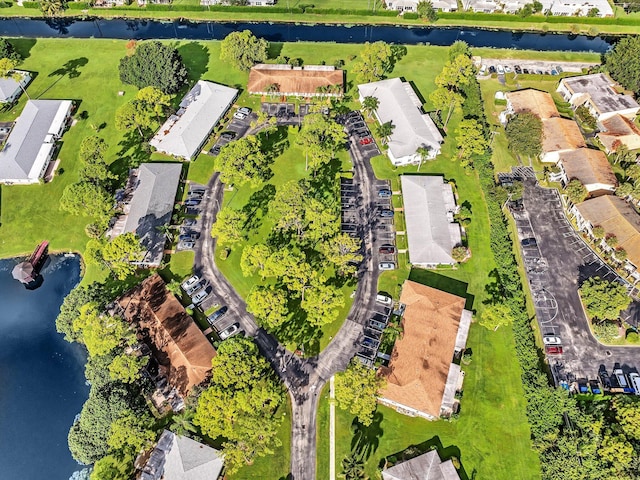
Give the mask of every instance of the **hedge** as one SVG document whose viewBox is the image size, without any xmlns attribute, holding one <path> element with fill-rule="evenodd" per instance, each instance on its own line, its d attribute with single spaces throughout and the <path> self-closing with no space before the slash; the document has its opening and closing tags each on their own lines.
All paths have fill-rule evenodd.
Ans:
<svg viewBox="0 0 640 480">
<path fill-rule="evenodd" d="M 24 1 L 23 3 L 23 7 L 29 9 L 40 9 L 40 2 L 36 1 Z"/>
<path fill-rule="evenodd" d="M 79 2 L 73 1 L 75 2 L 71 2 L 67 3 L 67 7 L 70 9 L 75 10 L 84 10 L 89 9 L 93 6 L 87 2 Z"/>
<path fill-rule="evenodd" d="M 522 17 L 518 15 L 501 13 L 492 13 L 492 14 L 477 12 L 439 12 L 437 17 L 441 19 L 464 20 L 473 20 L 495 22 L 538 23 L 536 24 L 549 23 L 554 24 L 561 23 L 568 24 L 609 25 L 626 25 L 633 26 L 638 25 L 638 20 L 634 18 L 616 17 L 608 17 L 604 18 L 598 17 L 589 17 L 583 16 L 579 17 L 534 15 L 526 17 Z"/>
</svg>

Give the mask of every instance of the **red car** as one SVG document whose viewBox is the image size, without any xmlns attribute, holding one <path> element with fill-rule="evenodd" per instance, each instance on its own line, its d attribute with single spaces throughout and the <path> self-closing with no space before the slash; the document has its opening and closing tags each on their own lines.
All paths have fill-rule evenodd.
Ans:
<svg viewBox="0 0 640 480">
<path fill-rule="evenodd" d="M 395 252 L 395 247 L 392 245 L 384 245 L 379 248 L 379 253 L 382 254 L 394 254 Z"/>
<path fill-rule="evenodd" d="M 374 140 L 370 137 L 365 138 L 361 139 L 359 143 L 362 145 L 368 145 L 372 143 L 373 141 Z"/>
<path fill-rule="evenodd" d="M 553 354 L 562 354 L 563 352 L 563 347 L 560 345 L 546 345 L 545 348 L 546 353 L 550 355 Z"/>
</svg>

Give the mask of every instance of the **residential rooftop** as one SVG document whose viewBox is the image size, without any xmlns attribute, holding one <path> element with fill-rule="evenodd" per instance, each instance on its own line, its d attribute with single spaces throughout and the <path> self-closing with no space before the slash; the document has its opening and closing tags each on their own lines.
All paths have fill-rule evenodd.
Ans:
<svg viewBox="0 0 640 480">
<path fill-rule="evenodd" d="M 623 111 L 631 109 L 638 109 L 640 106 L 631 95 L 619 94 L 615 89 L 616 83 L 607 75 L 603 73 L 596 73 L 594 74 L 564 78 L 560 81 L 574 94 L 583 94 L 588 95 L 588 97 L 600 114 Z"/>
<path fill-rule="evenodd" d="M 596 184 L 609 185 L 614 187 L 618 184 L 616 176 L 606 156 L 602 151 L 588 148 L 582 148 L 560 154 L 560 161 L 565 172 L 569 180 L 576 179 L 580 181 L 583 185 L 592 185 Z"/>
<path fill-rule="evenodd" d="M 431 451 L 399 463 L 382 471 L 383 480 L 461 480 L 451 460 L 443 461 L 440 458 L 436 450 Z"/>
<path fill-rule="evenodd" d="M 342 96 L 344 92 L 344 72 L 331 66 L 321 65 L 310 65 L 302 67 L 295 67 L 290 65 L 272 64 L 258 64 L 251 68 L 247 88 L 250 94 L 267 94 L 274 93 L 284 95 L 292 95 L 309 97 L 321 95 Z M 277 86 L 277 91 L 273 92 L 269 90 L 272 85 Z M 326 87 L 334 87 L 336 91 L 327 91 Z"/>
<path fill-rule="evenodd" d="M 552 96 L 548 93 L 530 88 L 506 93 L 506 97 L 511 106 L 514 113 L 530 112 L 536 115 L 543 121 L 550 118 L 554 118 L 560 116 Z"/>
</svg>

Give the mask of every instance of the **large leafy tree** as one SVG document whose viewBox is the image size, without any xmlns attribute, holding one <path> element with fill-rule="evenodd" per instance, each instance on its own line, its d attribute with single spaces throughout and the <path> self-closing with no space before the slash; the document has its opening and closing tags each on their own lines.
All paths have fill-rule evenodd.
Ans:
<svg viewBox="0 0 640 480">
<path fill-rule="evenodd" d="M 113 358 L 108 368 L 111 379 L 121 381 L 124 383 L 132 383 L 136 381 L 140 378 L 141 369 L 147 364 L 149 358 L 145 356 L 137 356 L 125 353 L 121 353 Z"/>
<path fill-rule="evenodd" d="M 445 128 L 453 112 L 460 109 L 464 101 L 464 98 L 462 94 L 456 91 L 443 87 L 439 87 L 432 92 L 429 97 L 434 106 L 438 112 L 448 111 L 444 123 Z"/>
<path fill-rule="evenodd" d="M 464 41 L 460 40 L 456 40 L 448 49 L 449 60 L 451 61 L 455 60 L 458 56 L 462 55 L 471 58 L 472 54 L 471 50 L 468 44 Z"/>
<path fill-rule="evenodd" d="M 261 38 L 259 39 L 252 34 L 250 30 L 231 32 L 221 43 L 220 48 L 220 56 L 221 60 L 231 63 L 234 67 L 244 71 L 249 70 L 254 64 L 264 62 L 268 57 L 268 42 Z"/>
<path fill-rule="evenodd" d="M 115 119 L 115 125 L 118 130 L 124 131 L 136 129 L 142 138 L 158 124 L 158 120 L 165 112 L 170 104 L 170 96 L 164 93 L 159 89 L 153 86 L 149 86 L 143 88 L 137 92 L 136 96 L 133 100 L 122 105 L 116 110 Z"/>
<path fill-rule="evenodd" d="M 150 415 L 137 413 L 129 409 L 123 411 L 115 421 L 111 425 L 107 443 L 112 450 L 136 454 L 140 452 L 143 448 L 150 446 L 155 439 L 156 434 L 151 428 L 154 422 Z"/>
<path fill-rule="evenodd" d="M 580 293 L 582 301 L 589 316 L 600 321 L 609 320 L 618 320 L 621 311 L 627 308 L 631 302 L 631 299 L 627 293 L 626 288 L 618 282 L 611 282 L 597 277 L 593 277 L 586 280 L 580 288 Z"/>
<path fill-rule="evenodd" d="M 306 230 L 305 237 L 312 242 L 316 242 L 333 237 L 338 234 L 340 226 L 339 219 L 339 210 L 330 206 L 325 205 L 322 201 L 312 198 L 308 202 L 305 206 L 305 214 Z"/>
<path fill-rule="evenodd" d="M 131 336 L 127 324 L 119 317 L 106 314 L 101 312 L 97 302 L 91 302 L 86 304 L 79 309 L 80 315 L 74 320 L 73 325 L 74 330 L 80 333 L 82 340 L 91 356 L 104 355 L 108 353 L 121 344 L 126 338 Z"/>
<path fill-rule="evenodd" d="M 258 271 L 262 277 L 266 277 L 265 271 L 268 265 L 269 259 L 272 253 L 269 247 L 264 244 L 258 244 L 254 245 L 247 245 L 243 250 L 240 263 L 241 269 L 244 276 L 251 276 Z"/>
<path fill-rule="evenodd" d="M 307 312 L 307 319 L 312 325 L 321 326 L 332 322 L 337 319 L 339 313 L 339 309 L 344 306 L 345 300 L 341 290 L 334 286 L 326 283 L 321 277 L 311 282 L 312 283 L 304 292 L 304 296 L 301 303 L 301 307 Z"/>
<path fill-rule="evenodd" d="M 613 406 L 616 415 L 616 419 L 626 436 L 630 439 L 636 441 L 640 441 L 640 403 L 638 400 L 625 397 L 618 397 L 613 398 Z"/>
<path fill-rule="evenodd" d="M 275 220 L 275 228 L 282 231 L 295 231 L 300 238 L 304 232 L 305 220 L 305 205 L 308 199 L 307 192 L 303 185 L 297 181 L 291 180 L 277 189 L 274 198 L 269 204 L 269 208 Z"/>
<path fill-rule="evenodd" d="M 572 179 L 565 187 L 565 192 L 572 203 L 573 202 L 575 204 L 580 203 L 585 200 L 588 194 L 588 191 L 580 181 L 576 179 Z"/>
<path fill-rule="evenodd" d="M 226 207 L 219 211 L 216 217 L 216 221 L 213 225 L 211 231 L 211 235 L 216 238 L 221 245 L 234 245 L 241 241 L 245 238 L 244 226 L 247 221 L 247 214 L 240 210 L 236 210 Z"/>
<path fill-rule="evenodd" d="M 81 143 L 79 153 L 79 159 L 82 166 L 80 173 L 81 180 L 94 183 L 98 185 L 107 187 L 109 183 L 118 177 L 111 172 L 105 158 L 105 154 L 108 148 L 105 140 L 97 136 L 88 136 Z"/>
<path fill-rule="evenodd" d="M 119 280 L 123 280 L 128 276 L 134 273 L 136 269 L 135 262 L 141 261 L 144 256 L 144 251 L 140 244 L 139 238 L 132 231 L 124 234 L 120 235 L 109 241 L 101 241 L 93 239 L 88 242 L 86 254 L 89 260 L 97 264 L 102 264 L 109 268 Z"/>
<path fill-rule="evenodd" d="M 484 134 L 482 125 L 476 119 L 463 119 L 456 130 L 456 140 L 458 147 L 458 157 L 463 165 L 469 165 L 473 155 L 481 155 L 488 149 L 488 142 Z"/>
<path fill-rule="evenodd" d="M 390 45 L 382 41 L 378 41 L 373 43 L 366 42 L 360 53 L 358 60 L 353 65 L 352 71 L 356 76 L 359 82 L 364 83 L 373 82 L 384 78 L 385 74 L 391 72 L 393 61 L 393 53 Z"/>
<path fill-rule="evenodd" d="M 298 144 L 305 149 L 306 168 L 315 172 L 319 167 L 327 163 L 334 157 L 337 150 L 345 144 L 346 136 L 343 127 L 333 120 L 326 116 L 318 113 L 314 113 L 305 116 L 297 140 Z"/>
<path fill-rule="evenodd" d="M 514 153 L 532 158 L 538 157 L 542 152 L 543 129 L 542 122 L 538 116 L 530 112 L 523 112 L 514 115 L 510 118 L 506 126 L 506 134 L 509 146 Z"/>
<path fill-rule="evenodd" d="M 113 202 L 112 197 L 104 187 L 88 181 L 81 181 L 81 182 L 68 185 L 64 190 L 60 200 L 60 208 L 74 215 L 83 215 L 92 217 L 99 223 L 106 223 L 111 215 Z"/>
<path fill-rule="evenodd" d="M 464 54 L 458 54 L 456 57 L 446 62 L 441 72 L 435 77 L 435 82 L 438 87 L 460 91 L 471 82 L 475 74 L 475 68 L 470 57 Z"/>
<path fill-rule="evenodd" d="M 131 455 L 119 455 L 111 454 L 103 457 L 96 462 L 90 474 L 89 480 L 126 480 L 130 479 L 133 472 L 133 461 L 136 459 Z"/>
<path fill-rule="evenodd" d="M 438 18 L 438 11 L 434 7 L 432 2 L 428 0 L 421 0 L 417 5 L 416 10 L 417 8 L 417 13 L 419 17 L 426 20 L 430 22 L 435 22 Z"/>
<path fill-rule="evenodd" d="M 335 375 L 335 394 L 337 402 L 340 408 L 344 410 L 348 410 L 350 414 L 355 415 L 360 423 L 366 426 L 371 425 L 377 405 L 377 393 L 383 383 L 382 378 L 377 375 L 375 369 L 370 369 L 357 360 L 352 360 L 346 370 Z"/>
<path fill-rule="evenodd" d="M 274 414 L 284 400 L 284 393 L 269 364 L 259 353 L 257 347 L 251 340 L 240 337 L 235 337 L 222 343 L 218 349 L 218 353 L 212 362 L 212 377 L 210 385 L 200 396 L 193 423 L 201 427 L 202 433 L 210 437 L 227 439 L 223 446 L 227 471 L 231 475 L 244 463 L 250 463 L 257 457 L 273 453 L 273 447 L 281 445 L 276 434 L 282 420 Z"/>
<path fill-rule="evenodd" d="M 509 306 L 503 303 L 494 303 L 496 304 L 487 305 L 481 315 L 481 319 L 479 323 L 486 328 L 494 331 L 503 326 L 507 326 L 513 323 L 513 316 L 509 307 Z"/>
<path fill-rule="evenodd" d="M 356 269 L 356 265 L 362 261 L 363 257 L 360 252 L 361 248 L 361 243 L 360 239 L 354 238 L 342 232 L 321 245 L 321 250 L 327 260 L 335 265 L 337 271 L 342 275 L 354 273 Z"/>
<path fill-rule="evenodd" d="M 22 57 L 19 52 L 16 51 L 12 43 L 3 38 L 0 38 L 0 58 L 6 58 L 18 63 L 22 61 Z"/>
<path fill-rule="evenodd" d="M 188 72 L 177 49 L 170 45 L 155 41 L 149 41 L 138 44 L 133 54 L 126 56 L 120 60 L 119 69 L 121 82 L 143 88 L 152 85 L 168 95 L 175 93 L 187 82 Z"/>
<path fill-rule="evenodd" d="M 65 340 L 72 342 L 78 342 L 82 340 L 81 332 L 76 331 L 73 327 L 73 322 L 80 314 L 80 308 L 86 304 L 92 302 L 99 302 L 98 305 L 102 308 L 104 301 L 108 299 L 106 293 L 101 284 L 93 283 L 87 286 L 77 286 L 65 297 L 56 321 L 56 328 L 58 332 L 64 334 Z"/>
<path fill-rule="evenodd" d="M 221 179 L 225 184 L 240 186 L 248 184 L 254 187 L 260 184 L 265 177 L 268 171 L 270 160 L 262 150 L 261 142 L 253 134 L 225 145 L 216 158 L 216 167 L 220 174 Z"/>
<path fill-rule="evenodd" d="M 271 286 L 257 286 L 252 289 L 247 298 L 247 310 L 251 313 L 265 325 L 270 328 L 276 328 L 283 324 L 287 319 L 288 312 L 287 302 L 287 298 L 282 289 Z"/>
<path fill-rule="evenodd" d="M 612 78 L 621 84 L 625 88 L 640 94 L 640 37 L 636 36 L 628 36 L 618 41 L 612 50 L 605 55 L 605 67 L 610 73 Z"/>
</svg>

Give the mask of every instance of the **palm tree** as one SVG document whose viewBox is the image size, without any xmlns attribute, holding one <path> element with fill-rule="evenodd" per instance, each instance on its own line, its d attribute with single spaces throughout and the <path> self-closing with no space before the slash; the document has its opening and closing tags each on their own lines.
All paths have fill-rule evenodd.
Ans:
<svg viewBox="0 0 640 480">
<path fill-rule="evenodd" d="M 420 169 L 423 162 L 424 161 L 429 159 L 430 151 L 430 147 L 426 146 L 421 146 L 423 147 L 418 148 L 416 152 L 419 155 L 420 159 L 419 165 L 417 171 L 419 172 Z"/>
<path fill-rule="evenodd" d="M 170 242 L 173 241 L 174 235 L 171 227 L 172 226 L 164 224 L 166 225 L 161 225 L 156 227 L 156 230 L 163 234 Z"/>
<path fill-rule="evenodd" d="M 387 142 L 387 137 L 388 137 L 392 134 L 395 127 L 391 121 L 378 125 L 376 128 L 376 132 L 378 136 L 382 138 L 383 143 L 386 144 Z"/>
<path fill-rule="evenodd" d="M 370 119 L 374 111 L 376 111 L 379 106 L 379 101 L 376 97 L 370 96 L 366 96 L 363 100 L 362 104 L 363 110 Z"/>
<path fill-rule="evenodd" d="M 192 410 L 186 409 L 179 414 L 173 416 L 171 425 L 169 429 L 178 435 L 186 436 L 190 433 L 194 433 L 198 431 L 197 430 L 193 423 L 194 413 Z"/>
<path fill-rule="evenodd" d="M 176 296 L 178 296 L 182 294 L 181 286 L 179 282 L 175 280 L 171 280 L 166 286 L 167 290 Z"/>
<path fill-rule="evenodd" d="M 273 84 L 268 85 L 266 89 L 267 93 L 271 96 L 275 96 L 280 90 L 280 86 L 276 83 L 271 83 Z"/>
<path fill-rule="evenodd" d="M 339 476 L 345 480 L 366 480 L 367 478 L 364 471 L 364 463 L 362 459 L 355 456 L 353 453 L 352 455 L 343 459 L 342 464 L 342 472 Z"/>
<path fill-rule="evenodd" d="M 52 17 L 57 15 L 63 11 L 65 7 L 65 3 L 64 0 L 41 0 L 41 9 L 44 15 L 48 17 Z"/>
</svg>

